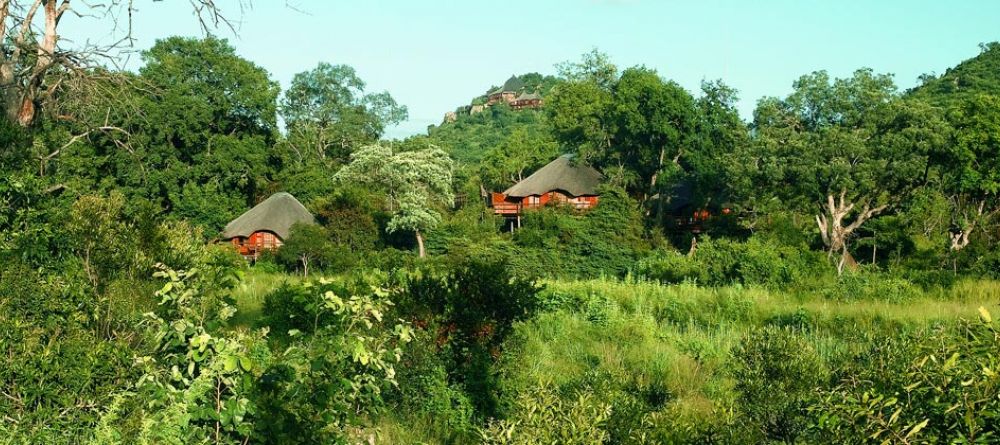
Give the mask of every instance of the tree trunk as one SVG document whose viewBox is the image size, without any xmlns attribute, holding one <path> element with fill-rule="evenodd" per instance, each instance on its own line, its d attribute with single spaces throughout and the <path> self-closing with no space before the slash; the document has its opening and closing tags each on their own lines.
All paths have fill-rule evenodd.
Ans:
<svg viewBox="0 0 1000 445">
<path fill-rule="evenodd" d="M 964 248 L 969 244 L 969 237 L 975 225 L 971 225 L 961 229 L 957 232 L 949 234 L 951 243 L 949 249 L 954 252 L 958 252 Z"/>
<path fill-rule="evenodd" d="M 303 272 L 304 278 L 307 278 L 308 276 L 309 256 L 300 256 L 300 262 L 302 263 L 303 267 Z"/>
<path fill-rule="evenodd" d="M 658 177 L 659 171 L 662 169 L 665 156 L 665 147 L 661 147 L 659 154 L 658 160 L 657 169 L 651 177 L 650 184 L 649 194 L 652 195 L 656 193 L 656 185 Z"/>
<path fill-rule="evenodd" d="M 0 71 L 0 82 L 5 90 L 7 112 L 10 119 L 23 127 L 31 126 L 35 121 L 37 113 L 36 105 L 45 75 L 56 62 L 55 57 L 56 48 L 59 37 L 57 30 L 58 24 L 70 4 L 69 0 L 64 0 L 57 6 L 57 0 L 36 0 L 29 9 L 19 35 L 14 38 L 14 50 L 10 58 L 5 60 Z M 15 70 L 21 56 L 21 48 L 25 47 L 30 31 L 30 24 L 39 6 L 44 8 L 44 30 L 36 49 L 36 59 L 26 82 L 21 86 L 17 85 Z M 0 9 L 7 9 L 5 5 L 0 5 Z M 4 10 L 0 14 L 8 11 Z"/>
<path fill-rule="evenodd" d="M 418 246 L 419 257 L 422 258 L 426 257 L 424 242 L 421 232 L 418 229 L 415 233 Z"/>
<path fill-rule="evenodd" d="M 872 208 L 868 204 L 864 204 L 863 208 L 852 223 L 844 226 L 844 218 L 850 214 L 855 208 L 855 203 L 849 203 L 846 198 L 846 190 L 842 190 L 838 199 L 832 194 L 827 194 L 827 201 L 821 212 L 815 216 L 816 221 L 821 237 L 830 257 L 839 252 L 841 256 L 838 266 L 838 274 L 842 273 L 845 266 L 853 269 L 857 267 L 857 263 L 850 254 L 847 248 L 847 241 L 849 236 L 866 221 L 879 214 L 886 209 L 888 205 L 882 205 Z"/>
<path fill-rule="evenodd" d="M 984 216 L 986 200 L 982 199 L 978 204 L 974 213 L 970 216 L 968 211 L 963 209 L 961 211 L 963 219 L 959 228 L 954 232 L 949 233 L 950 243 L 949 249 L 953 252 L 957 252 L 967 247 L 970 242 L 970 236 L 976 228 L 978 223 Z M 965 206 L 957 205 L 960 209 Z"/>
</svg>

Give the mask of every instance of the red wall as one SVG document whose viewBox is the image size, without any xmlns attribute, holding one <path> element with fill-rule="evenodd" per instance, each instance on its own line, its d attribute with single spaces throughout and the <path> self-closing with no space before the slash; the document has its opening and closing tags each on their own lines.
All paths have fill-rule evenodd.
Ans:
<svg viewBox="0 0 1000 445">
<path fill-rule="evenodd" d="M 534 208 L 544 206 L 551 202 L 563 202 L 574 205 L 578 208 L 590 208 L 596 206 L 598 200 L 598 196 L 582 196 L 574 198 L 557 191 L 551 191 L 539 196 L 531 196 L 522 198 L 521 203 L 524 208 Z M 533 198 L 537 198 L 537 201 L 533 201 Z"/>
<path fill-rule="evenodd" d="M 241 254 L 246 255 L 253 255 L 259 251 L 268 250 L 275 250 L 281 246 L 283 242 L 279 236 L 272 232 L 266 231 L 253 232 L 249 237 L 238 237 L 230 239 L 233 246 L 238 249 Z"/>
</svg>

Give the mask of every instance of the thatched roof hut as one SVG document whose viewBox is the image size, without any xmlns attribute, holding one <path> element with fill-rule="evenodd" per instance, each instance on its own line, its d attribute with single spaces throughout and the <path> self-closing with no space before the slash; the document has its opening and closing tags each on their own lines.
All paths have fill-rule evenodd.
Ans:
<svg viewBox="0 0 1000 445">
<path fill-rule="evenodd" d="M 229 223 L 225 228 L 222 235 L 222 239 L 249 238 L 256 232 L 271 232 L 283 240 L 289 236 L 292 225 L 300 222 L 315 224 L 315 217 L 291 194 L 284 192 L 274 194 Z"/>
<path fill-rule="evenodd" d="M 586 165 L 574 161 L 572 155 L 564 155 L 559 157 L 516 184 L 501 193 L 491 193 L 486 205 L 493 208 L 495 214 L 516 219 L 518 227 L 522 210 L 542 207 L 554 203 L 570 205 L 579 210 L 590 209 L 598 204 L 598 187 L 603 177 L 598 171 Z"/>
<path fill-rule="evenodd" d="M 602 178 L 602 174 L 591 167 L 573 161 L 572 155 L 564 155 L 559 157 L 503 192 L 507 197 L 520 198 L 536 195 L 540 196 L 553 191 L 559 191 L 574 197 L 587 196 L 596 196 L 598 186 Z"/>
</svg>

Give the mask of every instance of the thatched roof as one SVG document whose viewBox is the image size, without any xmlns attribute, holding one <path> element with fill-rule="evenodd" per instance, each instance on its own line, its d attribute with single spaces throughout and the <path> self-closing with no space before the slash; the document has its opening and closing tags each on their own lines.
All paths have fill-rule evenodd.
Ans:
<svg viewBox="0 0 1000 445">
<path fill-rule="evenodd" d="M 226 239 L 238 237 L 247 237 L 258 231 L 269 231 L 275 233 L 282 239 L 288 239 L 292 225 L 301 222 L 315 224 L 315 218 L 299 201 L 290 194 L 285 192 L 280 192 L 274 194 L 229 223 L 224 229 L 222 237 Z"/>
<path fill-rule="evenodd" d="M 602 178 L 601 174 L 591 167 L 573 162 L 571 155 L 563 155 L 538 170 L 531 175 L 504 191 L 505 195 L 518 198 L 535 195 L 541 195 L 550 191 L 559 190 L 573 196 L 596 195 L 598 186 Z"/>
<path fill-rule="evenodd" d="M 515 101 L 542 99 L 541 95 L 537 92 L 534 92 L 530 93 L 522 93 L 518 95 L 515 99 Z"/>
<path fill-rule="evenodd" d="M 512 75 L 504 84 L 502 87 L 502 92 L 517 92 L 524 88 L 524 84 L 516 75 Z"/>
</svg>

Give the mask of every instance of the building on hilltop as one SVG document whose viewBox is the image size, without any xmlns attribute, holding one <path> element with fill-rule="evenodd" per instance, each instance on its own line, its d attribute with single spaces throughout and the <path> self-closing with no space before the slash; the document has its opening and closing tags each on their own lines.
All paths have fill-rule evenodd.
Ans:
<svg viewBox="0 0 1000 445">
<path fill-rule="evenodd" d="M 515 97 L 513 101 L 509 103 L 513 109 L 518 110 L 525 108 L 539 108 L 542 104 L 542 98 L 540 94 L 536 92 L 530 93 L 522 93 Z"/>
<path fill-rule="evenodd" d="M 538 90 L 538 85 L 531 86 L 526 84 L 516 75 L 512 75 L 501 87 L 492 90 L 487 93 L 485 106 L 489 106 L 498 103 L 506 103 L 516 109 L 531 108 L 539 108 L 542 104 L 542 97 Z"/>
<path fill-rule="evenodd" d="M 579 210 L 589 209 L 597 205 L 599 197 L 597 189 L 603 177 L 599 172 L 591 167 L 574 162 L 571 155 L 564 155 L 559 157 L 501 193 L 492 192 L 488 201 L 495 215 L 500 215 L 510 219 L 512 228 L 520 225 L 520 216 L 523 211 L 556 204 L 570 205 Z"/>
<path fill-rule="evenodd" d="M 491 105 L 499 102 L 510 103 L 514 101 L 516 97 L 525 87 L 524 83 L 515 75 L 513 75 L 500 87 L 487 93 L 487 105 Z"/>
<path fill-rule="evenodd" d="M 290 235 L 291 227 L 297 223 L 316 224 L 315 217 L 293 196 L 285 191 L 274 194 L 241 215 L 226 225 L 221 238 L 227 240 L 247 259 L 256 259 L 262 251 L 272 251 L 278 249 Z"/>
<path fill-rule="evenodd" d="M 512 75 L 502 86 L 488 91 L 485 95 L 475 98 L 471 104 L 457 108 L 454 112 L 447 112 L 442 123 L 456 122 L 458 115 L 474 115 L 484 111 L 491 106 L 500 103 L 505 103 L 515 110 L 542 108 L 544 102 L 541 92 L 542 84 L 528 85 L 516 75 Z"/>
</svg>

